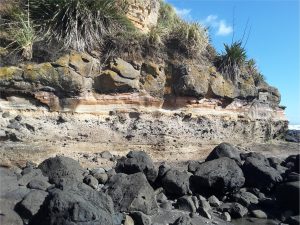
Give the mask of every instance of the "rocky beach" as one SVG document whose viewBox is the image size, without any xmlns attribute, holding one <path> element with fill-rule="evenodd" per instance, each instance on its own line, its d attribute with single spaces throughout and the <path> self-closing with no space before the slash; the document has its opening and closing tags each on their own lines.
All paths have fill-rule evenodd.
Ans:
<svg viewBox="0 0 300 225">
<path fill-rule="evenodd" d="M 291 155 L 283 160 L 275 157 L 266 157 L 260 153 L 243 151 L 227 143 L 222 143 L 213 149 L 204 161 L 192 160 L 185 163 L 168 165 L 168 162 L 154 163 L 150 156 L 142 151 L 131 151 L 125 156 L 116 156 L 107 151 L 99 152 L 97 159 L 105 166 L 92 168 L 82 167 L 79 162 L 64 156 L 49 158 L 38 164 L 27 162 L 23 168 L 15 167 L 8 168 L 3 166 L 0 170 L 1 176 L 1 224 L 12 224 L 16 225 L 31 224 L 105 224 L 109 225 L 136 224 L 144 225 L 153 224 L 195 225 L 200 224 L 280 224 L 299 224 L 299 159 L 299 155 Z M 87 155 L 82 155 L 86 160 L 95 161 Z"/>
</svg>

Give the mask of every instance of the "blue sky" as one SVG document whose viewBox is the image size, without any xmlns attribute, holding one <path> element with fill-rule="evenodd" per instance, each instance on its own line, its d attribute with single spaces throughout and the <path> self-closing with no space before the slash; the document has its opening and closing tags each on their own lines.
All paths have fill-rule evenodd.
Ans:
<svg viewBox="0 0 300 225">
<path fill-rule="evenodd" d="M 229 0 L 167 0 L 167 2 L 172 4 L 176 9 L 179 15 L 188 20 L 196 21 L 204 23 L 210 26 L 210 36 L 215 47 L 220 53 L 223 49 L 223 43 L 231 43 L 233 31 L 234 29 L 234 39 L 239 41 L 242 37 L 248 20 L 248 26 L 251 30 L 246 46 L 248 57 L 255 59 L 261 72 L 265 75 L 268 83 L 278 88 L 282 96 L 281 105 L 287 106 L 286 113 L 291 124 L 300 124 L 300 68 L 299 26 L 299 13 L 300 9 L 299 0 L 254 0 L 250 1 L 246 0 L 235 1 Z"/>
</svg>

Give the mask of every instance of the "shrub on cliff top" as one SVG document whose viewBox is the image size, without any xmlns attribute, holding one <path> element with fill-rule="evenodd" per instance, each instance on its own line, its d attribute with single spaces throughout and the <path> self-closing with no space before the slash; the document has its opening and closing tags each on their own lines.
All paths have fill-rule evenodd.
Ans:
<svg viewBox="0 0 300 225">
<path fill-rule="evenodd" d="M 266 80 L 264 76 L 259 70 L 257 66 L 256 61 L 253 59 L 249 59 L 246 63 L 246 69 L 248 73 L 248 74 L 252 75 L 253 78 L 256 86 L 262 83 Z"/>
<path fill-rule="evenodd" d="M 230 79 L 234 82 L 240 74 L 241 72 L 242 67 L 244 67 L 247 57 L 245 48 L 242 46 L 242 42 L 240 41 L 236 41 L 238 42 L 235 42 L 230 45 L 224 44 L 225 50 L 222 54 L 218 56 L 217 62 L 219 69 L 225 78 Z"/>
<path fill-rule="evenodd" d="M 5 35 L 4 39 L 10 43 L 3 47 L 11 49 L 11 52 L 21 52 L 23 58 L 27 60 L 31 60 L 32 56 L 32 48 L 33 44 L 38 38 L 34 26 L 33 22 L 30 17 L 30 0 L 22 1 L 16 0 L 9 3 L 4 3 L 4 8 L 0 9 L 1 15 L 1 37 Z"/>
<path fill-rule="evenodd" d="M 231 80 L 235 82 L 239 76 L 240 77 L 243 74 L 254 77 L 253 78 L 256 86 L 265 81 L 265 77 L 263 75 L 259 70 L 254 59 L 251 59 L 247 60 L 247 57 L 246 50 L 242 45 L 242 41 L 236 41 L 238 42 L 234 42 L 230 45 L 224 44 L 225 48 L 225 52 L 224 52 L 218 56 L 217 57 L 217 64 L 218 68 L 224 77 Z"/>
<path fill-rule="evenodd" d="M 168 41 L 169 46 L 173 49 L 176 49 L 183 53 L 189 57 L 197 57 L 198 55 L 203 53 L 206 49 L 209 43 L 207 31 L 198 23 L 190 23 L 183 21 L 181 21 L 178 25 L 171 30 Z"/>
<path fill-rule="evenodd" d="M 113 33 L 122 31 L 129 28 L 131 24 L 125 15 L 126 5 L 119 1 L 116 4 L 116 0 L 31 0 L 32 9 L 31 10 L 31 15 L 35 22 L 38 24 L 45 35 L 50 40 L 55 40 L 63 44 L 64 48 L 72 48 L 81 51 L 95 49 L 100 46 L 105 36 Z"/>
<path fill-rule="evenodd" d="M 185 21 L 177 15 L 175 10 L 170 4 L 160 1 L 161 7 L 159 13 L 158 23 L 154 33 L 150 33 L 150 37 L 157 43 L 163 43 L 167 46 L 169 50 L 177 52 L 189 57 L 195 57 L 202 53 L 208 45 L 209 41 L 208 37 L 207 30 L 198 23 L 189 22 Z"/>
</svg>

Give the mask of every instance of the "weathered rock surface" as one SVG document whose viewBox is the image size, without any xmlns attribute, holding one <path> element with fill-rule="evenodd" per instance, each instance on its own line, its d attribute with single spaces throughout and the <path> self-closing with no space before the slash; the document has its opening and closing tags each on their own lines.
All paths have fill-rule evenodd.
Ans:
<svg viewBox="0 0 300 225">
<path fill-rule="evenodd" d="M 199 193 L 204 192 L 210 192 L 223 193 L 227 191 L 237 190 L 245 184 L 245 178 L 242 171 L 235 161 L 228 158 L 224 157 L 218 159 L 206 162 L 199 165 L 196 171 L 192 177 L 192 188 L 199 192 Z"/>
<path fill-rule="evenodd" d="M 11 202 L 6 199 L 1 199 L 0 197 L 0 224 L 3 225 L 23 225 L 23 222 L 21 218 L 13 209 L 15 205 L 15 204 Z"/>
<path fill-rule="evenodd" d="M 233 159 L 239 162 L 241 161 L 240 156 L 240 152 L 239 154 L 238 149 L 228 143 L 221 143 L 221 144 L 214 148 L 212 152 L 210 153 L 206 159 L 206 161 L 209 161 L 223 157 L 225 157 Z"/>
<path fill-rule="evenodd" d="M 23 176 L 18 179 L 18 184 L 21 186 L 27 186 L 31 181 L 35 180 L 39 180 L 47 182 L 48 181 L 48 177 L 43 176 L 42 171 L 39 169 L 32 169 L 31 171 L 25 174 L 23 174 Z"/>
<path fill-rule="evenodd" d="M 78 162 L 70 158 L 65 157 L 61 156 L 57 156 L 53 158 L 50 158 L 44 161 L 39 165 L 39 169 L 41 169 L 44 175 L 48 176 L 49 178 L 50 183 L 60 184 L 61 180 L 61 179 L 79 181 L 83 182 L 83 175 L 84 171 L 83 169 Z"/>
<path fill-rule="evenodd" d="M 117 211 L 127 212 L 132 211 L 140 211 L 148 215 L 154 214 L 158 208 L 156 201 L 155 194 L 153 189 L 148 182 L 144 174 L 142 173 L 137 173 L 129 175 L 119 173 L 111 178 L 108 184 L 108 193 L 112 198 L 116 212 Z"/>
<path fill-rule="evenodd" d="M 186 171 L 184 171 L 182 172 L 175 169 L 170 169 L 170 170 L 166 172 L 161 181 L 162 186 L 167 193 L 171 195 L 178 196 L 180 196 L 179 197 L 190 193 L 190 178 L 192 174 Z"/>
<path fill-rule="evenodd" d="M 158 173 L 158 172 L 154 165 L 152 160 L 145 152 L 141 151 L 137 152 L 138 151 L 131 151 L 125 156 L 127 157 L 123 157 L 117 161 L 116 170 L 117 173 L 134 174 L 134 173 L 143 172 L 148 180 L 149 182 L 154 183 L 157 177 Z"/>
<path fill-rule="evenodd" d="M 179 66 L 174 68 L 174 80 L 173 87 L 174 91 L 177 96 L 187 96 L 204 97 L 208 91 L 209 79 L 209 75 L 206 71 L 202 71 L 198 69 L 194 66 L 183 65 L 179 65 Z"/>
<path fill-rule="evenodd" d="M 299 213 L 299 206 L 300 190 L 300 186 L 299 181 L 295 181 L 297 182 L 289 182 L 281 184 L 276 187 L 276 195 L 278 203 L 285 208 L 292 210 L 297 213 L 298 211 Z"/>
<path fill-rule="evenodd" d="M 73 188 L 66 190 L 55 189 L 51 190 L 49 196 L 43 206 L 43 210 L 34 218 L 33 223 L 37 225 L 42 223 L 46 225 L 67 224 L 80 224 L 93 225 L 102 224 L 113 225 L 113 221 L 112 217 L 113 213 L 113 204 L 110 197 L 100 192 L 98 192 L 83 186 L 74 189 Z"/>
<path fill-rule="evenodd" d="M 165 92 L 164 87 L 165 89 L 166 81 L 166 76 L 163 67 L 150 62 L 146 62 L 142 64 L 141 69 L 141 75 L 140 82 L 144 90 L 148 92 L 150 95 L 155 97 L 162 98 Z"/>
<path fill-rule="evenodd" d="M 241 191 L 233 195 L 233 199 L 237 202 L 244 206 L 248 208 L 249 207 L 252 205 L 255 205 L 259 203 L 259 201 L 257 197 L 253 194 L 249 192 L 243 191 Z"/>
<path fill-rule="evenodd" d="M 197 198 L 194 196 L 184 196 L 177 199 L 176 206 L 177 209 L 193 213 L 195 213 L 199 207 L 199 203 Z"/>
<path fill-rule="evenodd" d="M 51 63 L 31 64 L 25 66 L 21 68 L 15 67 L 0 67 L 0 89 L 7 88 L 7 92 L 12 91 L 17 91 L 20 93 L 32 93 L 40 91 L 52 92 L 57 96 L 63 95 L 68 96 L 76 95 L 83 91 L 91 90 L 92 86 L 87 84 L 89 84 L 89 77 L 93 77 L 98 71 L 96 60 L 90 56 L 84 53 L 71 52 L 71 53 L 62 57 L 55 62 Z"/>
<path fill-rule="evenodd" d="M 139 1 L 129 0 L 127 3 L 129 8 L 128 9 L 127 17 L 132 21 L 135 26 L 143 32 L 145 33 L 149 32 L 151 28 L 155 26 L 157 23 L 158 18 L 159 14 L 160 4 L 158 0 L 155 0 L 151 1 L 145 0 Z"/>
<path fill-rule="evenodd" d="M 134 69 L 132 65 L 128 63 L 123 60 L 119 58 L 110 63 L 110 64 L 107 70 L 103 71 L 102 74 L 95 78 L 95 82 L 94 87 L 97 92 L 102 93 L 115 93 L 130 92 L 139 90 L 139 79 L 140 73 L 139 71 Z"/>
<path fill-rule="evenodd" d="M 17 212 L 18 210 L 19 214 L 23 216 L 23 218 L 30 219 L 39 212 L 39 211 L 45 200 L 48 195 L 48 193 L 44 191 L 38 190 L 34 190 L 27 194 L 17 207 Z"/>
<path fill-rule="evenodd" d="M 177 219 L 173 225 L 193 225 L 192 221 L 191 220 L 188 216 L 181 216 L 181 217 Z"/>
<path fill-rule="evenodd" d="M 51 186 L 48 182 L 42 179 L 36 179 L 36 178 L 32 180 L 28 183 L 27 187 L 31 189 L 44 190 L 44 191 Z"/>
<path fill-rule="evenodd" d="M 219 208 L 220 211 L 223 212 L 228 212 L 231 216 L 231 217 L 235 218 L 239 218 L 243 217 L 248 213 L 248 209 L 241 205 L 242 204 L 236 203 L 223 203 Z"/>
<path fill-rule="evenodd" d="M 134 224 L 139 225 L 149 225 L 153 224 L 151 222 L 151 218 L 143 213 L 141 212 L 139 212 L 135 211 L 137 212 L 133 212 L 129 215 L 133 218 L 134 222 Z"/>
<path fill-rule="evenodd" d="M 110 224 L 118 225 L 125 224 L 129 225 L 166 224 L 225 224 L 233 218 L 239 218 L 249 216 L 254 222 L 258 218 L 264 222 L 268 218 L 275 218 L 281 221 L 296 224 L 299 207 L 299 182 L 274 183 L 274 192 L 267 192 L 263 194 L 259 189 L 247 186 L 240 189 L 244 182 L 243 174 L 234 159 L 223 157 L 201 163 L 195 164 L 196 170 L 193 175 L 184 170 L 161 163 L 158 177 L 152 185 L 158 189 L 154 190 L 148 182 L 144 171 L 130 174 L 108 172 L 114 170 L 114 166 L 107 168 L 98 167 L 94 169 L 89 168 L 85 172 L 78 162 L 66 157 L 56 157 L 45 160 L 37 169 L 35 164 L 29 161 L 23 169 L 16 168 L 10 169 L 0 167 L 0 182 L 5 181 L 6 186 L 0 185 L 0 222 L 5 225 L 22 225 L 26 224 L 35 225 L 43 224 L 48 225 L 87 225 Z M 297 155 L 292 155 L 284 161 L 276 158 L 268 158 L 260 154 L 249 153 L 241 155 L 243 159 L 260 161 L 272 168 L 281 163 L 289 167 L 284 177 L 298 173 L 294 171 Z M 143 163 L 149 166 L 149 162 L 153 163 L 150 157 L 140 152 L 130 152 L 129 155 L 140 157 L 135 167 L 140 168 Z M 98 185 L 98 180 L 93 176 L 97 174 L 110 174 L 109 179 L 105 185 Z M 191 182 L 189 177 L 198 179 L 198 182 L 205 180 L 204 184 Z M 94 158 L 85 153 L 82 157 L 93 161 Z M 169 186 L 164 186 L 164 177 L 168 177 Z M 47 180 L 60 181 L 54 185 L 50 185 Z M 207 194 L 208 200 L 198 193 Z M 21 183 L 28 184 L 20 186 L 19 181 L 23 178 Z M 103 159 L 110 162 L 110 156 Z M 222 201 L 213 195 L 211 193 L 218 195 Z M 172 189 L 176 190 L 178 194 L 172 193 Z M 190 185 L 195 188 L 190 189 Z"/>
<path fill-rule="evenodd" d="M 277 170 L 270 166 L 266 160 L 259 159 L 251 157 L 248 157 L 242 167 L 246 180 L 246 184 L 250 186 L 258 188 L 262 190 L 270 190 L 277 183 L 281 182 L 282 178 L 280 174 Z"/>
</svg>

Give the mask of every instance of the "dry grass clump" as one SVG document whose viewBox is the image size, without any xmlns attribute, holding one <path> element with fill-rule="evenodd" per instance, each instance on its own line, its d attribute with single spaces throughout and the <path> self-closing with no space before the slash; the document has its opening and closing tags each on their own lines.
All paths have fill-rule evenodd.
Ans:
<svg viewBox="0 0 300 225">
<path fill-rule="evenodd" d="M 90 50 L 100 47 L 103 42 L 104 36 L 111 35 L 117 32 L 122 32 L 130 26 L 130 23 L 125 15 L 126 6 L 118 1 L 118 5 L 115 0 L 31 0 L 32 4 L 31 13 L 33 19 L 38 24 L 45 35 L 48 39 L 57 41 L 62 44 L 65 48 L 71 48 L 79 51 Z"/>
<path fill-rule="evenodd" d="M 166 47 L 168 52 L 174 52 L 178 53 L 187 57 L 195 58 L 204 53 L 209 43 L 209 40 L 207 30 L 198 23 L 189 22 L 185 21 L 177 15 L 174 9 L 171 5 L 161 1 L 161 5 L 158 22 L 157 26 L 150 31 L 148 35 L 148 43 L 152 46 Z"/>
</svg>

